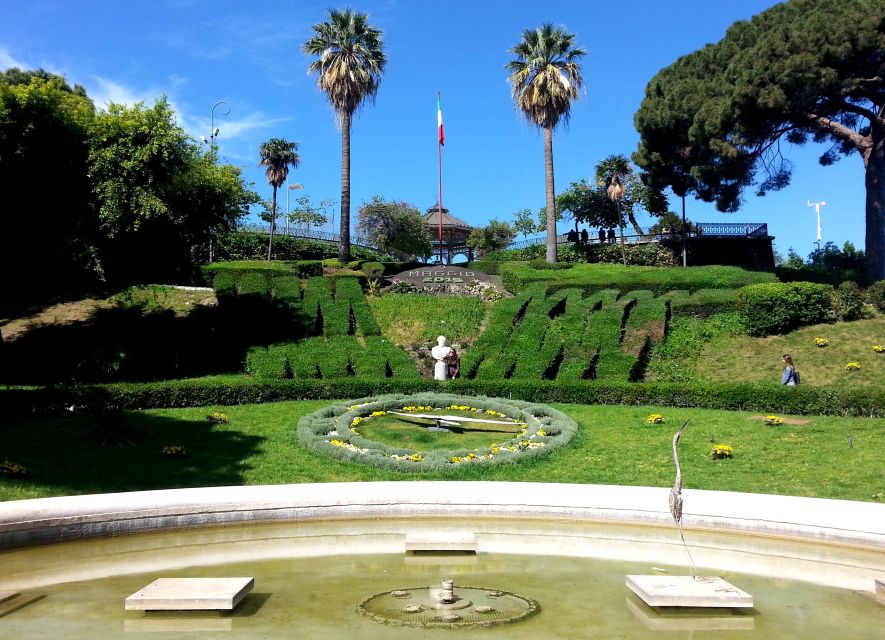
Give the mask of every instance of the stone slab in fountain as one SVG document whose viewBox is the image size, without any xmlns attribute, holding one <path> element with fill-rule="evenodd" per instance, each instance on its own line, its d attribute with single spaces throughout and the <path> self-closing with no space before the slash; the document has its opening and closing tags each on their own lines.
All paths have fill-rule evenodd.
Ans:
<svg viewBox="0 0 885 640">
<path fill-rule="evenodd" d="M 875 593 L 877 601 L 882 604 L 885 604 L 885 578 L 880 579 L 875 579 Z"/>
<path fill-rule="evenodd" d="M 696 578 L 691 576 L 626 575 L 626 586 L 650 606 L 657 607 L 729 608 L 742 608 L 753 607 L 753 597 L 749 594 L 720 578 L 712 576 L 700 576 Z"/>
<path fill-rule="evenodd" d="M 254 588 L 254 577 L 238 577 L 236 578 L 160 578 L 125 599 L 125 610 L 157 611 L 172 610 L 231 610 Z"/>
<path fill-rule="evenodd" d="M 471 532 L 461 531 L 444 531 L 419 532 L 407 534 L 405 542 L 405 552 L 442 552 L 451 553 L 455 552 L 466 553 L 476 553 L 478 547 L 475 534 Z"/>
</svg>

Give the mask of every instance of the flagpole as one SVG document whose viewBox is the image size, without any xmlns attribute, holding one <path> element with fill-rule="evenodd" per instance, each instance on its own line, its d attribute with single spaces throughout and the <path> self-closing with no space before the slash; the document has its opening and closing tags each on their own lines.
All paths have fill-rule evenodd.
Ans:
<svg viewBox="0 0 885 640">
<path fill-rule="evenodd" d="M 438 210 L 439 232 L 439 248 L 440 264 L 443 264 L 443 251 L 442 228 L 442 157 L 441 153 L 442 147 L 442 141 L 438 134 Z M 438 90 L 438 109 L 439 111 L 440 99 L 440 93 Z"/>
</svg>

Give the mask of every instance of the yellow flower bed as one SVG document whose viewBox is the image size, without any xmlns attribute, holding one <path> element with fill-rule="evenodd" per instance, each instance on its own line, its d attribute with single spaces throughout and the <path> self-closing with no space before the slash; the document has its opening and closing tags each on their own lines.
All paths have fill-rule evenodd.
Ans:
<svg viewBox="0 0 885 640">
<path fill-rule="evenodd" d="M 646 421 L 649 424 L 661 424 L 665 423 L 665 419 L 663 415 L 658 413 L 654 413 L 647 416 Z"/>
<path fill-rule="evenodd" d="M 873 345 L 872 349 L 877 353 L 881 353 L 879 354 L 885 353 L 885 346 L 877 344 L 878 345 Z"/>
<path fill-rule="evenodd" d="M 210 422 L 214 424 L 225 424 L 229 422 L 229 417 L 225 414 L 215 412 L 217 413 L 212 413 L 206 416 L 206 419 Z"/>
<path fill-rule="evenodd" d="M 772 426 L 778 426 L 784 423 L 784 419 L 776 415 L 768 415 L 765 419 L 766 424 Z"/>
<path fill-rule="evenodd" d="M 732 458 L 734 454 L 734 450 L 733 447 L 727 444 L 715 444 L 712 449 L 711 455 L 713 459 L 721 459 Z"/>
<path fill-rule="evenodd" d="M 821 337 L 815 337 L 814 340 L 815 345 L 822 348 L 828 346 L 829 343 L 827 338 Z"/>
<path fill-rule="evenodd" d="M 861 366 L 859 362 L 853 361 L 845 364 L 844 369 L 849 372 L 860 370 Z"/>
</svg>

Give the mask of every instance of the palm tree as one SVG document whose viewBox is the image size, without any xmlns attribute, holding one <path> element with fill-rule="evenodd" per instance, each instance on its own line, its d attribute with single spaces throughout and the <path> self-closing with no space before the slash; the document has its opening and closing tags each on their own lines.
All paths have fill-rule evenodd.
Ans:
<svg viewBox="0 0 885 640">
<path fill-rule="evenodd" d="M 368 25 L 366 14 L 345 10 L 329 10 L 329 21 L 313 25 L 314 35 L 303 45 L 303 53 L 318 57 L 309 66 L 308 72 L 317 75 L 317 85 L 326 95 L 337 115 L 342 133 L 341 202 L 339 259 L 346 264 L 350 259 L 350 137 L 353 112 L 368 99 L 375 96 L 386 64 L 381 31 Z"/>
<path fill-rule="evenodd" d="M 508 52 L 517 57 L 505 66 L 510 73 L 508 80 L 512 86 L 512 94 L 517 106 L 529 121 L 544 130 L 547 228 L 546 259 L 548 263 L 556 263 L 556 222 L 552 140 L 553 130 L 561 119 L 568 121 L 572 101 L 576 100 L 583 83 L 578 59 L 586 54 L 585 50 L 573 47 L 574 34 L 569 33 L 563 28 L 547 23 L 536 29 L 523 31 L 521 42 Z"/>
<path fill-rule="evenodd" d="M 261 144 L 259 148 L 260 159 L 259 166 L 265 166 L 268 182 L 273 188 L 273 195 L 270 225 L 270 234 L 267 260 L 271 261 L 272 251 L 272 245 L 277 215 L 277 189 L 286 183 L 290 165 L 294 168 L 298 167 L 300 163 L 300 158 L 297 152 L 298 148 L 298 143 L 279 138 L 273 138 Z"/>
<path fill-rule="evenodd" d="M 621 211 L 620 203 L 625 193 L 625 189 L 621 182 L 621 178 L 619 172 L 614 172 L 607 180 L 608 184 L 606 188 L 606 192 L 610 200 L 615 203 L 618 215 L 618 222 L 620 234 L 620 242 L 623 264 L 626 268 L 626 256 L 624 244 L 624 220 Z"/>
</svg>

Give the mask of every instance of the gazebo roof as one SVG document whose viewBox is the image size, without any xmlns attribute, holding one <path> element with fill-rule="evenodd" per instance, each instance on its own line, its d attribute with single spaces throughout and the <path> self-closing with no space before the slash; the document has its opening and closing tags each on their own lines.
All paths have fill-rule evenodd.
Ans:
<svg viewBox="0 0 885 640">
<path fill-rule="evenodd" d="M 447 208 L 442 208 L 442 226 L 460 228 L 466 230 L 473 230 L 472 226 L 460 219 L 451 215 Z M 427 212 L 423 217 L 425 224 L 435 227 L 439 227 L 439 208 L 435 206 L 427 209 Z"/>
</svg>

